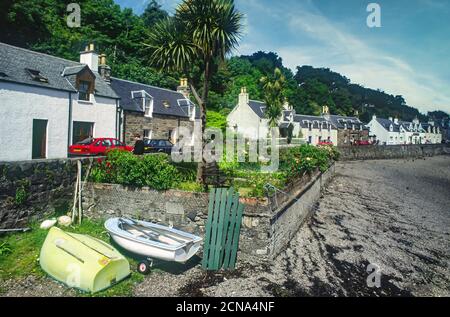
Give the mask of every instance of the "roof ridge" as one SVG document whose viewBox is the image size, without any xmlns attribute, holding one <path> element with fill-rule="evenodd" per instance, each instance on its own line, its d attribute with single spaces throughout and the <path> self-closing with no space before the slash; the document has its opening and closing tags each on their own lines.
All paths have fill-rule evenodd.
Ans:
<svg viewBox="0 0 450 317">
<path fill-rule="evenodd" d="M 82 63 L 67 59 L 52 55 L 36 51 L 33 51 L 33 50 L 20 47 L 12 45 L 2 42 L 0 42 L 0 45 L 3 45 L 12 48 L 38 55 L 41 55 L 57 59 L 64 61 L 74 63 L 76 63 L 79 64 L 72 67 L 83 65 L 87 65 Z"/>
<path fill-rule="evenodd" d="M 174 93 L 178 94 L 183 95 L 183 94 L 177 91 L 165 88 L 155 86 L 147 84 L 145 84 L 129 80 L 127 80 L 115 77 L 111 77 L 111 79 L 121 81 L 130 83 L 135 84 L 141 85 L 147 87 L 158 89 Z M 185 98 L 183 99 L 187 99 L 187 100 L 189 99 Z"/>
</svg>

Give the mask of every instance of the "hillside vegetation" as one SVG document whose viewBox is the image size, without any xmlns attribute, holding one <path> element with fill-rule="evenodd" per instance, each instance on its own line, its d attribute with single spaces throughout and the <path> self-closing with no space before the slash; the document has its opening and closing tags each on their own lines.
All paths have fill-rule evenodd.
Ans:
<svg viewBox="0 0 450 317">
<path fill-rule="evenodd" d="M 3 0 L 0 4 L 0 41 L 73 60 L 78 60 L 80 51 L 90 42 L 94 42 L 99 52 L 107 54 L 109 63 L 113 71 L 113 76 L 171 89 L 175 89 L 181 76 L 187 75 L 200 85 L 202 81 L 202 75 L 194 69 L 193 73 L 185 74 L 155 71 L 150 62 L 151 49 L 147 46 L 149 31 L 159 21 L 169 16 L 155 0 L 150 1 L 143 15 L 135 15 L 131 9 L 123 9 L 112 0 L 78 0 L 82 10 L 81 28 L 68 28 L 66 22 L 66 6 L 73 1 L 49 0 Z M 216 71 L 211 83 L 211 90 L 208 102 L 209 118 L 214 118 L 214 125 L 223 128 L 224 116 L 236 105 L 238 95 L 242 86 L 246 86 L 251 99 L 263 100 L 263 91 L 260 79 L 265 76 L 272 77 L 276 68 L 280 68 L 287 81 L 284 95 L 294 107 L 297 112 L 303 114 L 319 115 L 324 105 L 328 106 L 333 114 L 350 115 L 357 115 L 364 121 L 369 121 L 373 114 L 383 117 L 397 116 L 404 120 L 411 120 L 416 116 L 423 120 L 427 118 L 416 109 L 407 105 L 403 97 L 391 95 L 379 90 L 370 89 L 354 83 L 344 76 L 328 69 L 300 65 L 294 72 L 283 65 L 282 59 L 275 52 L 257 52 L 252 55 L 230 57 L 224 62 L 216 62 L 214 66 Z"/>
</svg>

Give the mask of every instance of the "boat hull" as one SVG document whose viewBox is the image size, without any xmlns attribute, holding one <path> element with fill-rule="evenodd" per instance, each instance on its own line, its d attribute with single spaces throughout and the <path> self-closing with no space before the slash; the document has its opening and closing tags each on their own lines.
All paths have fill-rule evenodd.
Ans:
<svg viewBox="0 0 450 317">
<path fill-rule="evenodd" d="M 172 247 L 168 247 L 158 243 L 154 243 L 145 239 L 139 238 L 128 234 L 118 227 L 119 218 L 114 218 L 109 220 L 105 223 L 105 227 L 108 231 L 112 239 L 121 247 L 130 252 L 146 258 L 157 259 L 172 262 L 185 263 L 197 253 L 201 246 L 202 238 L 170 228 L 145 222 L 140 221 L 139 224 L 150 229 L 154 228 L 166 230 L 177 233 L 176 234 L 184 237 L 191 242 L 183 245 Z"/>
<path fill-rule="evenodd" d="M 39 261 L 42 269 L 53 278 L 71 287 L 93 293 L 101 291 L 110 287 L 116 284 L 130 275 L 130 267 L 128 261 L 116 250 L 111 246 L 100 240 L 84 235 L 63 232 L 60 228 L 52 227 L 49 232 L 40 253 L 40 257 Z"/>
</svg>

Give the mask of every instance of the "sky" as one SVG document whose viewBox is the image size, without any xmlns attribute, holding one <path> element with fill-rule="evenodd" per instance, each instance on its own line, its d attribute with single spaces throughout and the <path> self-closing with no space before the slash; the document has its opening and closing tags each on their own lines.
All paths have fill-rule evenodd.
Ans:
<svg viewBox="0 0 450 317">
<path fill-rule="evenodd" d="M 295 72 L 297 66 L 306 65 L 329 68 L 346 76 L 353 82 L 369 88 L 378 89 L 394 95 L 403 95 L 408 105 L 416 107 L 422 112 L 441 110 L 450 113 L 450 1 L 446 0 L 272 0 L 235 0 L 237 8 L 245 15 L 244 34 L 234 55 L 248 55 L 258 51 L 273 51 L 283 58 L 284 64 Z M 369 14 L 367 6 L 374 1 L 381 7 L 381 28 L 370 28 L 366 25 Z M 147 0 L 114 0 L 123 7 L 131 7 L 138 15 L 145 7 Z M 159 0 L 162 7 L 172 13 L 179 0 Z"/>
</svg>

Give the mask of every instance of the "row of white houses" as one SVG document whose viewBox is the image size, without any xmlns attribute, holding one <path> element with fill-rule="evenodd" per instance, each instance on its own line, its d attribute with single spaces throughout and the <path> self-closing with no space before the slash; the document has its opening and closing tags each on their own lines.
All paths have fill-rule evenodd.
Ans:
<svg viewBox="0 0 450 317">
<path fill-rule="evenodd" d="M 402 121 L 391 118 L 385 119 L 374 116 L 367 126 L 356 117 L 330 115 L 328 107 L 325 107 L 321 116 L 298 115 L 286 102 L 278 127 L 281 138 L 289 135 L 293 138 L 301 139 L 308 144 L 317 145 L 323 142 L 330 142 L 334 145 L 341 146 L 347 146 L 358 143 L 358 141 L 370 141 L 375 144 L 386 145 L 431 144 L 438 144 L 442 142 L 442 131 L 438 124 L 432 121 L 423 124 L 417 118 L 411 122 Z M 238 133 L 249 139 L 266 139 L 269 135 L 269 124 L 265 114 L 267 106 L 264 102 L 251 100 L 245 88 L 242 88 L 238 103 L 229 115 L 227 119 L 228 126 Z"/>
<path fill-rule="evenodd" d="M 374 116 L 372 119 L 367 125 L 370 131 L 370 138 L 383 145 L 426 144 L 440 144 L 442 141 L 442 132 L 439 126 L 432 121 L 425 123 L 421 123 L 417 118 L 411 122 L 402 121 L 396 118 L 391 118 L 385 119 Z"/>
<path fill-rule="evenodd" d="M 176 130 L 181 127 L 192 128 L 199 115 L 197 108 L 189 99 L 189 93 L 186 80 L 183 80 L 177 92 L 111 77 L 111 68 L 107 66 L 105 56 L 96 54 L 93 45 L 89 45 L 80 55 L 80 61 L 76 62 L 0 43 L 0 106 L 3 114 L 0 118 L 0 161 L 16 161 L 36 159 L 66 158 L 68 146 L 89 137 L 99 138 L 116 138 L 131 145 L 136 134 L 151 138 L 177 141 Z M 298 115 L 287 103 L 278 127 L 281 137 L 299 139 L 314 145 L 325 142 L 340 146 L 350 145 L 370 137 L 383 145 L 440 143 L 442 139 L 439 126 L 433 123 L 407 122 L 396 120 L 375 118 L 366 126 L 358 118 L 332 115 L 325 106 L 322 116 Z M 248 138 L 263 139 L 269 137 L 269 125 L 265 115 L 266 105 L 262 102 L 252 100 L 244 87 L 239 96 L 238 104 L 228 116 L 228 126 Z"/>
</svg>

